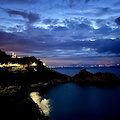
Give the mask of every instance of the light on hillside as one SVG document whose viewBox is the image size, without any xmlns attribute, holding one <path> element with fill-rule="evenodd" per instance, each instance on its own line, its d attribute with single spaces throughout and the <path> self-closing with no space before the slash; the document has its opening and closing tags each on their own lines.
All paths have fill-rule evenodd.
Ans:
<svg viewBox="0 0 120 120">
<path fill-rule="evenodd" d="M 37 63 L 34 62 L 34 64 L 33 62 L 31 66 L 37 66 Z"/>
</svg>

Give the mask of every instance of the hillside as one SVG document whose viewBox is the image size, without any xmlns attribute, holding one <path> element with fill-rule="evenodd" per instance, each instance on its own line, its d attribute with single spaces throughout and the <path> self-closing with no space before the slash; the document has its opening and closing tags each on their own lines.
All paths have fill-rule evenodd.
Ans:
<svg viewBox="0 0 120 120">
<path fill-rule="evenodd" d="M 52 70 L 48 67 L 44 65 L 42 61 L 39 60 L 34 57 L 33 57 L 13 58 L 5 53 L 5 52 L 0 51 L 0 66 L 0 99 L 1 113 L 1 117 L 5 118 L 6 119 L 19 120 L 23 119 L 36 120 L 47 120 L 50 118 L 44 114 L 41 108 L 39 108 L 37 104 L 30 98 L 30 92 L 32 92 L 32 89 L 37 89 L 36 85 L 39 85 L 40 91 L 41 92 L 48 88 L 53 86 L 59 84 L 66 82 L 68 76 L 54 71 Z M 17 119 L 16 117 L 17 115 Z"/>
<path fill-rule="evenodd" d="M 24 86 L 34 84 L 36 84 L 40 82 L 46 82 L 52 80 L 56 80 L 56 83 L 58 79 L 60 79 L 62 80 L 67 78 L 69 76 L 65 75 L 64 75 L 53 70 L 47 66 L 43 65 L 43 62 L 35 58 L 34 56 L 30 57 L 14 58 L 12 58 L 1 51 L 2 54 L 1 54 L 3 58 L 1 59 L 1 63 L 3 63 L 5 59 L 7 64 L 8 61 L 8 65 L 5 66 L 0 68 L 0 76 L 1 74 L 0 84 L 1 86 L 18 85 Z"/>
<path fill-rule="evenodd" d="M 11 60 L 11 56 L 6 54 L 6 53 L 0 50 L 0 63 L 4 63 Z"/>
</svg>

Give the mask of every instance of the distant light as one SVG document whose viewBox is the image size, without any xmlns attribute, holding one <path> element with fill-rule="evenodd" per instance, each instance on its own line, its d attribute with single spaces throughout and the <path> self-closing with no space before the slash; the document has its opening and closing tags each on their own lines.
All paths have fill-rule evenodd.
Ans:
<svg viewBox="0 0 120 120">
<path fill-rule="evenodd" d="M 99 65 L 99 67 L 104 67 L 104 65 Z"/>
<path fill-rule="evenodd" d="M 120 64 L 117 64 L 118 67 Z"/>
<path fill-rule="evenodd" d="M 43 63 L 44 66 L 47 66 L 45 65 L 47 64 Z"/>
<path fill-rule="evenodd" d="M 108 65 L 104 65 L 107 67 L 111 67 L 111 65 L 107 64 Z"/>
<path fill-rule="evenodd" d="M 44 62 L 43 65 L 48 68 L 49 68 L 51 67 L 47 66 Z"/>
</svg>

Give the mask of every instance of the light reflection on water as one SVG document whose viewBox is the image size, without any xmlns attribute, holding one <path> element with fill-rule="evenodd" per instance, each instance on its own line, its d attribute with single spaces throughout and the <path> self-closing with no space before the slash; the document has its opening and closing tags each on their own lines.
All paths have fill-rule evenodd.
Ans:
<svg viewBox="0 0 120 120">
<path fill-rule="evenodd" d="M 39 93 L 40 92 L 32 92 L 31 91 L 30 96 L 33 100 L 39 107 L 40 108 L 41 108 L 43 112 L 45 115 L 45 116 L 49 116 L 50 112 L 50 99 L 47 99 L 43 98 L 42 100 L 42 98 Z"/>
</svg>

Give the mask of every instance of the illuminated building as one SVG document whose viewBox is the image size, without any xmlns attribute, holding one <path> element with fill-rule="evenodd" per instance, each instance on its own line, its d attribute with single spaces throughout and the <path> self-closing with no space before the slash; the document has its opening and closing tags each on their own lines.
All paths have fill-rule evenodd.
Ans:
<svg viewBox="0 0 120 120">
<path fill-rule="evenodd" d="M 17 56 L 13 51 L 12 56 L 12 58 L 17 58 Z"/>
</svg>

